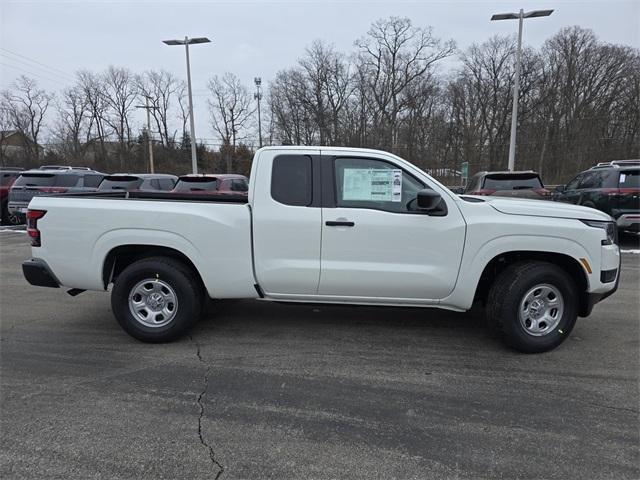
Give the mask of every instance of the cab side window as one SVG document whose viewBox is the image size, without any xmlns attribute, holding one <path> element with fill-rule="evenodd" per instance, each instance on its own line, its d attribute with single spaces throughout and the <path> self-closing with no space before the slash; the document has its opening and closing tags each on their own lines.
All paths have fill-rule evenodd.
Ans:
<svg viewBox="0 0 640 480">
<path fill-rule="evenodd" d="M 273 159 L 271 186 L 271 195 L 273 199 L 282 204 L 294 206 L 310 206 L 312 202 L 312 160 L 310 156 L 304 155 L 279 155 Z"/>
<path fill-rule="evenodd" d="M 363 208 L 381 210 L 396 213 L 414 212 L 410 202 L 416 198 L 418 191 L 424 189 L 425 185 L 398 167 L 382 160 L 359 158 L 337 158 L 334 164 L 336 192 L 336 206 L 347 208 Z"/>
</svg>

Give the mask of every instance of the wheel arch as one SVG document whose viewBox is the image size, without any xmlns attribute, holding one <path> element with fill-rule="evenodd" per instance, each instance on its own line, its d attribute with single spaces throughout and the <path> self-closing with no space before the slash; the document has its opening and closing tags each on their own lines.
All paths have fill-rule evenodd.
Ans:
<svg viewBox="0 0 640 480">
<path fill-rule="evenodd" d="M 147 244 L 129 244 L 113 247 L 107 254 L 104 260 L 102 270 L 102 279 L 105 290 L 126 267 L 132 263 L 141 259 L 161 256 L 175 259 L 181 262 L 192 271 L 201 287 L 206 291 L 205 285 L 202 276 L 192 260 L 188 256 L 176 249 L 170 247 Z"/>
<path fill-rule="evenodd" d="M 578 302 L 578 312 L 579 316 L 587 316 L 589 311 L 588 298 L 588 278 L 581 264 L 574 258 L 563 253 L 521 250 L 500 253 L 491 259 L 484 268 L 475 289 L 474 301 L 485 301 L 491 286 L 500 273 L 508 266 L 521 261 L 537 261 L 550 263 L 558 266 L 568 273 L 571 278 L 575 282 L 579 292 Z"/>
</svg>

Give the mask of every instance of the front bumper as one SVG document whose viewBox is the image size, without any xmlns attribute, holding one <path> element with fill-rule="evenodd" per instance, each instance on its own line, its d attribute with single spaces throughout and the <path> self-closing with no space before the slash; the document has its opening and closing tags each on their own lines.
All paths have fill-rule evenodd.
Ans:
<svg viewBox="0 0 640 480">
<path fill-rule="evenodd" d="M 28 260 L 22 263 L 23 274 L 26 280 L 32 285 L 45 287 L 60 288 L 60 283 L 44 260 L 38 259 L 37 258 Z"/>
<path fill-rule="evenodd" d="M 579 314 L 580 317 L 586 317 L 590 315 L 595 305 L 601 301 L 607 298 L 617 291 L 619 285 L 621 274 L 621 257 L 619 260 L 617 271 L 617 275 L 614 287 L 612 289 L 605 292 L 585 292 L 585 297 L 581 303 L 581 306 Z"/>
</svg>

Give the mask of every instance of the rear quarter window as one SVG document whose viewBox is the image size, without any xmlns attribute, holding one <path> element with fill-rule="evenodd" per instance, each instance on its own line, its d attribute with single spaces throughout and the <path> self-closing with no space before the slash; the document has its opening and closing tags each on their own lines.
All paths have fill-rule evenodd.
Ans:
<svg viewBox="0 0 640 480">
<path fill-rule="evenodd" d="M 304 155 L 279 155 L 273 159 L 271 186 L 271 195 L 274 200 L 285 205 L 298 206 L 309 206 L 312 201 L 312 162 L 311 157 Z"/>
<path fill-rule="evenodd" d="M 629 170 L 620 172 L 619 181 L 619 188 L 636 188 L 636 189 L 640 188 L 640 170 Z"/>
<path fill-rule="evenodd" d="M 84 178 L 84 187 L 94 188 L 98 186 L 104 177 L 101 175 L 86 175 L 82 178 Z"/>
</svg>

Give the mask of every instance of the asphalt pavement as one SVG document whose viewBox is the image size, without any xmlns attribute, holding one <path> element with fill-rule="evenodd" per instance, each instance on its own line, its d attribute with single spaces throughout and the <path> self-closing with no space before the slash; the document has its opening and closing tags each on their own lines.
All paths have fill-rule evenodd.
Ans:
<svg viewBox="0 0 640 480">
<path fill-rule="evenodd" d="M 0 231 L 1 478 L 252 479 L 636 479 L 640 478 L 639 387 L 640 373 L 640 255 L 637 235 L 625 239 L 620 291 L 595 307 L 592 317 L 580 319 L 571 337 L 558 349 L 542 355 L 522 355 L 508 349 L 484 327 L 481 310 L 463 314 L 431 309 L 415 309 L 290 305 L 251 301 L 219 301 L 189 336 L 171 344 L 145 345 L 127 336 L 112 317 L 108 294 L 88 291 L 73 299 L 62 290 L 30 287 L 22 277 L 19 263 L 30 256 L 26 234 Z"/>
</svg>

